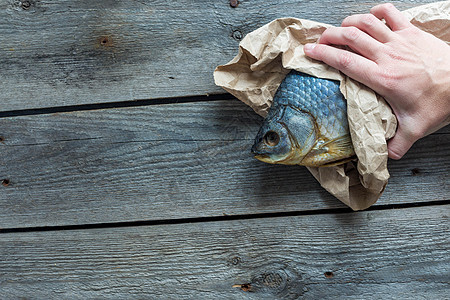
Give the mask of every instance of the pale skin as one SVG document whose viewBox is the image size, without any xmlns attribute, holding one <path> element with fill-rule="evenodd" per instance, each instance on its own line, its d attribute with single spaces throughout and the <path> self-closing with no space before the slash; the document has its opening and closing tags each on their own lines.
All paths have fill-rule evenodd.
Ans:
<svg viewBox="0 0 450 300">
<path fill-rule="evenodd" d="M 348 76 L 366 85 L 384 97 L 391 107 L 398 120 L 398 127 L 395 136 L 388 141 L 388 156 L 393 159 L 400 159 L 417 140 L 450 123 L 450 46 L 441 40 L 419 29 L 410 23 L 404 15 L 391 4 L 382 4 L 371 8 L 370 14 L 354 15 L 347 17 L 342 23 L 341 27 L 333 27 L 326 29 L 316 44 L 307 44 L 304 48 L 305 55 L 323 62 L 339 70 Z M 347 46 L 352 50 L 346 50 L 343 46 Z"/>
</svg>

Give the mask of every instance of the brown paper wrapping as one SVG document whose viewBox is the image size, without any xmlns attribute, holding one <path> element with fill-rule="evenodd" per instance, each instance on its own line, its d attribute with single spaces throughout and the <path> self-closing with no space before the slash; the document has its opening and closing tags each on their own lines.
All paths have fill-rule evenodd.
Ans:
<svg viewBox="0 0 450 300">
<path fill-rule="evenodd" d="M 321 168 L 307 168 L 326 190 L 354 210 L 366 209 L 378 200 L 387 185 L 389 175 L 387 167 L 388 154 L 386 141 L 396 133 L 396 119 L 391 110 L 384 100 L 370 89 L 342 74 L 338 71 L 320 62 L 314 61 L 304 55 L 303 44 L 315 42 L 329 25 L 312 21 L 293 18 L 277 19 L 250 33 L 240 42 L 238 55 L 231 61 L 225 65 L 217 67 L 214 73 L 215 83 L 254 109 L 254 111 L 262 116 L 266 115 L 277 88 L 288 72 L 292 69 L 318 77 L 340 81 L 340 89 L 347 101 L 349 126 L 353 144 L 358 160 L 340 166 Z M 404 12 L 416 26 L 450 42 L 450 16 L 450 0 L 417 7 Z"/>
</svg>

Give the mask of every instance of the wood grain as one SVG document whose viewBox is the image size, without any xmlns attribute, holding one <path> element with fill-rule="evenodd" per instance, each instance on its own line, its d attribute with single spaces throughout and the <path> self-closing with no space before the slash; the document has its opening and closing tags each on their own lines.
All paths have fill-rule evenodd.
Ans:
<svg viewBox="0 0 450 300">
<path fill-rule="evenodd" d="M 1 136 L 5 139 L 0 144 L 0 180 L 9 179 L 8 185 L 0 185 L 0 227 L 5 228 L 86 224 L 148 220 L 177 219 L 229 215 L 237 215 L 336 208 L 345 208 L 343 204 L 323 190 L 304 167 L 263 164 L 251 157 L 249 150 L 262 119 L 237 100 L 221 101 L 163 105 L 26 116 L 0 119 Z M 403 160 L 389 162 L 392 179 L 378 204 L 391 204 L 450 200 L 449 176 L 450 172 L 450 135 L 447 128 L 418 142 Z"/>
<path fill-rule="evenodd" d="M 450 293 L 449 220 L 450 205 L 441 206 L 340 214 L 332 214 L 218 222 L 100 229 L 0 234 L 0 290 L 3 298 L 120 299 L 124 298 L 193 299 L 445 299 Z M 246 284 L 250 291 L 246 292 L 232 286 Z"/>
<path fill-rule="evenodd" d="M 126 0 L 121 1 L 49 0 L 30 0 L 26 1 L 0 0 L 0 110 L 4 111 L 92 103 L 98 103 L 195 95 L 224 92 L 213 83 L 212 73 L 216 66 L 226 63 L 236 55 L 239 41 L 246 34 L 279 17 L 298 17 L 338 25 L 344 17 L 356 13 L 366 13 L 377 3 L 369 1 L 296 1 L 292 0 L 274 1 L 241 1 L 236 8 L 231 8 L 229 0 L 213 1 L 203 0 L 199 1 L 183 0 L 174 1 Z M 429 0 L 404 0 L 395 2 L 401 10 L 433 1 Z"/>
</svg>

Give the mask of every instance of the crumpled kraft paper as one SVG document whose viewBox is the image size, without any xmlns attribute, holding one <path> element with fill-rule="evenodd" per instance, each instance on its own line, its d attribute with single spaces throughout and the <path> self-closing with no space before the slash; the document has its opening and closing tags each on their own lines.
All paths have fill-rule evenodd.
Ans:
<svg viewBox="0 0 450 300">
<path fill-rule="evenodd" d="M 250 33 L 240 42 L 238 55 L 226 65 L 217 67 L 214 73 L 215 83 L 254 109 L 254 111 L 262 116 L 266 115 L 278 86 L 291 68 L 318 77 L 340 81 L 340 89 L 347 101 L 349 126 L 353 144 L 358 160 L 334 167 L 316 168 L 308 167 L 309 170 L 325 189 L 354 210 L 366 209 L 378 200 L 387 185 L 389 174 L 387 168 L 388 153 L 386 140 L 392 137 L 395 133 L 397 122 L 390 108 L 383 99 L 367 87 L 349 78 L 333 68 L 304 56 L 303 44 L 315 42 L 329 25 L 312 21 L 293 18 L 277 19 Z M 417 7 L 404 12 L 411 20 L 413 24 L 445 40 L 450 42 L 450 0 Z"/>
</svg>

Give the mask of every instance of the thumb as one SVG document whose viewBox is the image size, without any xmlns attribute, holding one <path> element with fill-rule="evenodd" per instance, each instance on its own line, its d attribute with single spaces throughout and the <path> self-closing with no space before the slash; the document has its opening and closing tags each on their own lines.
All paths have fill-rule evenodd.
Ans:
<svg viewBox="0 0 450 300">
<path fill-rule="evenodd" d="M 400 126 L 397 131 L 394 137 L 388 141 L 388 157 L 397 160 L 403 157 L 409 149 L 410 149 L 414 142 L 415 141 L 411 139 L 411 137 L 406 134 L 402 131 Z"/>
</svg>

